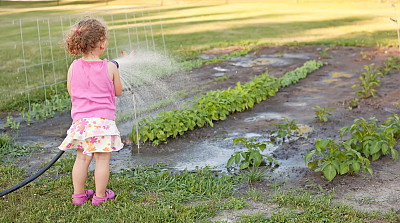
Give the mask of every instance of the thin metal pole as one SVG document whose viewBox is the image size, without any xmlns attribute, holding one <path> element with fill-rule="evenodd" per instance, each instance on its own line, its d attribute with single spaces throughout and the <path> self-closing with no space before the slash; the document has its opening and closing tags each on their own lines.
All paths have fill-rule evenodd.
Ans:
<svg viewBox="0 0 400 223">
<path fill-rule="evenodd" d="M 135 12 L 133 12 L 133 15 L 135 27 L 136 31 L 137 39 L 138 48 L 140 48 L 139 39 L 138 30 L 136 21 Z"/>
<path fill-rule="evenodd" d="M 43 59 L 41 45 L 40 33 L 39 26 L 39 22 L 38 22 L 39 20 L 37 16 L 37 26 L 38 34 L 39 50 L 41 59 L 41 63 L 42 71 L 43 81 L 44 85 L 43 85 L 45 96 L 46 106 L 47 104 L 48 103 L 46 99 L 47 99 L 46 87 L 45 76 L 44 72 Z"/>
<path fill-rule="evenodd" d="M 144 26 L 145 38 L 146 39 L 147 51 L 149 49 L 147 36 L 146 29 L 145 21 L 143 12 L 143 8 L 141 8 L 142 17 L 142 21 Z"/>
<path fill-rule="evenodd" d="M 163 30 L 162 22 L 160 13 L 160 9 L 159 7 L 158 11 L 160 18 L 160 22 L 162 37 L 163 43 L 165 57 L 167 55 L 165 41 L 164 37 Z"/>
<path fill-rule="evenodd" d="M 20 20 L 20 27 L 21 41 L 21 45 L 23 57 L 24 70 L 26 79 L 26 86 L 28 98 L 29 110 L 30 112 L 31 108 L 30 98 L 29 89 L 28 77 L 27 73 L 26 62 L 24 50 L 23 32 L 22 29 L 22 20 Z"/>
<path fill-rule="evenodd" d="M 68 60 L 68 56 L 66 50 L 64 50 L 65 58 L 66 66 L 67 70 L 69 69 Z M 64 16 L 60 16 L 61 27 L 62 31 L 62 38 L 64 38 L 64 33 L 63 24 L 62 17 Z"/>
<path fill-rule="evenodd" d="M 149 7 L 148 9 L 149 23 L 150 24 L 151 34 L 153 45 L 153 49 L 155 52 L 155 44 L 153 32 L 152 28 L 151 17 Z"/>
<path fill-rule="evenodd" d="M 111 13 L 111 18 L 113 27 L 114 41 L 116 53 L 116 57 L 118 57 L 118 48 L 116 39 L 116 35 L 115 30 L 113 17 L 112 10 Z"/>
<path fill-rule="evenodd" d="M 130 37 L 129 25 L 127 16 L 127 12 L 125 12 L 125 16 L 127 28 L 128 34 L 128 39 L 130 47 L 130 50 L 132 50 L 131 38 Z"/>
<path fill-rule="evenodd" d="M 48 24 L 49 38 L 50 50 L 51 54 L 52 64 L 53 71 L 54 81 L 56 93 L 56 97 L 58 97 L 57 83 L 55 73 L 55 63 L 53 53 L 52 44 L 51 37 L 51 33 L 49 19 L 46 20 L 48 20 Z"/>
</svg>

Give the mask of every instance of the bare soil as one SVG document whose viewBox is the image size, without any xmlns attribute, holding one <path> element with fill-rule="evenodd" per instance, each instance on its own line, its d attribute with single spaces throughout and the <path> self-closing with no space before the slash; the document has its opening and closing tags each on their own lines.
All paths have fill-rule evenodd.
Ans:
<svg viewBox="0 0 400 223">
<path fill-rule="evenodd" d="M 256 105 L 247 111 L 230 115 L 226 120 L 215 123 L 213 128 L 206 127 L 189 132 L 158 147 L 145 145 L 140 149 L 149 153 L 161 153 L 172 148 L 180 148 L 180 145 L 203 140 L 227 131 L 238 131 L 265 134 L 274 128 L 269 124 L 283 121 L 279 118 L 271 117 L 256 119 L 256 121 L 244 121 L 265 114 L 279 114 L 287 117 L 291 120 L 296 119 L 298 124 L 310 126 L 312 130 L 308 135 L 290 143 L 285 143 L 273 153 L 274 157 L 282 162 L 282 166 L 277 169 L 273 179 L 289 187 L 297 187 L 313 184 L 320 185 L 326 189 L 334 189 L 336 202 L 344 202 L 362 210 L 380 210 L 384 212 L 391 210 L 400 211 L 400 164 L 389 157 L 385 157 L 371 163 L 374 175 L 359 173 L 355 175 L 337 176 L 332 182 L 328 182 L 321 174 L 308 169 L 304 163 L 304 155 L 313 149 L 316 141 L 325 138 L 339 139 L 339 130 L 343 127 L 353 124 L 354 119 L 362 117 L 366 119 L 376 117 L 380 124 L 396 111 L 393 102 L 399 102 L 400 92 L 400 73 L 392 73 L 386 76 L 381 82 L 381 87 L 377 89 L 377 97 L 361 99 L 357 108 L 349 109 L 348 101 L 356 97 L 356 89 L 350 86 L 359 83 L 358 77 L 364 70 L 364 65 L 374 64 L 380 65 L 392 55 L 398 56 L 397 49 L 390 48 L 384 49 L 357 47 L 332 47 L 327 51 L 328 56 L 320 59 L 329 63 L 294 85 L 281 89 L 276 95 Z M 254 65 L 250 67 L 240 67 L 234 66 L 232 61 L 226 61 L 216 64 L 205 65 L 185 74 L 191 76 L 190 83 L 183 83 L 183 85 L 198 89 L 203 93 L 211 90 L 233 88 L 238 81 L 245 83 L 255 76 L 263 73 L 268 70 L 269 75 L 279 77 L 301 65 L 309 59 L 318 59 L 324 46 L 304 46 L 300 47 L 276 46 L 264 47 L 246 56 L 254 60 L 265 55 L 281 55 L 283 59 L 287 55 L 305 55 L 309 57 L 287 58 L 291 63 L 286 65 Z M 19 141 L 24 142 L 35 142 L 45 146 L 51 153 L 38 153 L 34 155 L 46 160 L 58 151 L 54 148 L 62 141 L 71 122 L 68 112 L 56 117 L 27 126 L 22 124 L 19 133 Z M 314 118 L 313 108 L 317 105 L 328 108 L 335 108 L 328 122 L 322 123 Z M 228 78 L 224 81 L 214 81 L 214 74 L 218 72 L 215 67 L 229 69 L 223 74 Z M 233 49 L 228 48 L 206 52 L 210 55 L 219 55 Z M 260 183 L 255 186 L 261 190 L 269 189 L 266 183 Z M 254 204 L 250 210 L 267 208 L 261 204 Z M 125 136 L 126 149 L 132 149 L 130 140 Z"/>
</svg>

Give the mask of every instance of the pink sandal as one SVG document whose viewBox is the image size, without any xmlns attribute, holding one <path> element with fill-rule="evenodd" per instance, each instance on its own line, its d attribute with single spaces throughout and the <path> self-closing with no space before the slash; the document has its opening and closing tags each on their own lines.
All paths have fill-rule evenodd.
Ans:
<svg viewBox="0 0 400 223">
<path fill-rule="evenodd" d="M 94 206 L 98 206 L 100 205 L 107 200 L 112 199 L 116 198 L 115 197 L 115 193 L 112 190 L 106 189 L 106 192 L 105 190 L 106 197 L 102 198 L 103 197 L 99 197 L 95 195 L 93 196 L 92 203 Z"/>
<path fill-rule="evenodd" d="M 83 194 L 73 194 L 72 196 L 72 200 L 75 205 L 81 205 L 83 204 L 94 195 L 94 191 L 92 190 L 85 190 L 85 193 Z"/>
</svg>

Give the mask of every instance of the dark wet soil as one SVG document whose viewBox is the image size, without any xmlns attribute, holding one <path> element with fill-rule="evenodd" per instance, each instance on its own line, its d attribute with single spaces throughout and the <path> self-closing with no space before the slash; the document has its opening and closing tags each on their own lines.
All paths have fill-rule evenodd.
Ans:
<svg viewBox="0 0 400 223">
<path fill-rule="evenodd" d="M 392 208 L 396 211 L 400 210 L 400 164 L 387 157 L 371 163 L 374 175 L 363 174 L 338 176 L 330 183 L 321 174 L 309 170 L 304 163 L 304 155 L 313 148 L 318 139 L 328 138 L 339 139 L 339 131 L 342 127 L 351 125 L 356 118 L 376 117 L 380 124 L 397 110 L 392 103 L 400 101 L 400 73 L 391 73 L 382 80 L 376 97 L 360 100 L 358 107 L 350 110 L 348 101 L 356 97 L 356 89 L 351 86 L 360 82 L 358 78 L 364 69 L 364 65 L 374 64 L 380 65 L 391 55 L 398 55 L 397 49 L 384 49 L 353 47 L 332 47 L 327 52 L 329 56 L 319 59 L 329 63 L 295 85 L 281 89 L 276 95 L 256 105 L 247 111 L 230 115 L 226 120 L 215 122 L 214 127 L 206 127 L 189 132 L 157 147 L 148 144 L 140 146 L 141 154 L 137 155 L 137 148 L 132 145 L 126 133 L 122 134 L 126 144 L 125 149 L 113 156 L 114 169 L 128 168 L 130 162 L 164 162 L 172 168 L 185 167 L 177 163 L 197 165 L 205 164 L 223 167 L 233 150 L 232 138 L 251 134 L 262 137 L 275 128 L 269 124 L 284 122 L 279 116 L 284 116 L 304 126 L 308 126 L 312 130 L 297 139 L 276 148 L 268 153 L 281 162 L 281 166 L 271 173 L 271 179 L 292 187 L 316 184 L 328 189 L 335 189 L 336 201 L 343 201 L 363 210 L 376 210 L 387 211 Z M 181 84 L 188 89 L 196 89 L 192 93 L 204 93 L 210 90 L 225 89 L 235 86 L 238 81 L 245 83 L 255 76 L 268 71 L 269 75 L 279 77 L 301 65 L 307 60 L 319 58 L 324 47 L 318 46 L 310 46 L 296 47 L 280 46 L 278 47 L 264 47 L 243 57 L 253 61 L 259 58 L 276 58 L 291 62 L 284 64 L 280 63 L 260 64 L 254 63 L 249 67 L 241 67 L 234 64 L 239 62 L 233 60 L 207 65 L 183 74 L 191 77 L 187 82 Z M 71 119 L 68 112 L 50 119 L 27 126 L 22 123 L 19 133 L 19 140 L 24 143 L 33 142 L 39 143 L 49 151 L 42 160 L 58 152 L 56 147 L 63 139 L 71 123 Z M 314 118 L 314 109 L 316 105 L 328 108 L 335 108 L 328 122 L 322 123 Z M 224 68 L 222 74 L 228 78 L 224 81 L 214 80 Z M 214 55 L 222 54 L 226 48 L 207 53 Z M 213 156 L 221 156 L 219 160 L 208 164 L 206 160 L 213 160 Z M 225 148 L 221 154 L 213 154 L 212 151 Z M 209 156 L 200 155 L 204 149 Z M 259 183 L 258 189 L 266 186 Z"/>
</svg>

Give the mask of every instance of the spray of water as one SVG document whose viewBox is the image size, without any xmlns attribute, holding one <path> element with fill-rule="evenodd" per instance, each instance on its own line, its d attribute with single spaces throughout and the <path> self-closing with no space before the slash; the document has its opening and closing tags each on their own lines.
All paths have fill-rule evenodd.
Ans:
<svg viewBox="0 0 400 223">
<path fill-rule="evenodd" d="M 121 134 L 127 134 L 131 132 L 133 125 L 138 126 L 137 121 L 144 117 L 150 116 L 154 115 L 163 110 L 177 108 L 181 102 L 176 95 L 185 95 L 185 83 L 188 83 L 188 77 L 180 73 L 180 67 L 178 63 L 170 57 L 166 56 L 157 52 L 145 50 L 138 50 L 116 59 L 119 65 L 120 76 L 124 89 L 122 94 L 117 100 L 117 120 L 121 120 L 118 123 Z M 137 115 L 136 120 L 134 110 L 137 109 Z"/>
</svg>

